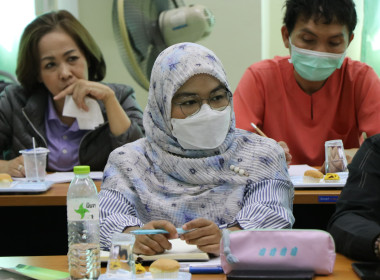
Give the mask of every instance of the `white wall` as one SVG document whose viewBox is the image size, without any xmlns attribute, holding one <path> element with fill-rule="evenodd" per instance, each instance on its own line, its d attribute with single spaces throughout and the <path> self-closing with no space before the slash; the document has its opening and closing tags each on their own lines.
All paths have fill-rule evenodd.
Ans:
<svg viewBox="0 0 380 280">
<path fill-rule="evenodd" d="M 281 30 L 284 10 L 282 8 L 285 0 L 261 0 L 262 4 L 262 23 L 261 21 L 262 29 L 262 59 L 269 59 L 275 56 L 284 56 L 289 54 L 289 51 L 284 46 L 282 39 Z"/>
<path fill-rule="evenodd" d="M 192 1 L 207 6 L 213 13 L 216 20 L 213 30 L 210 36 L 199 42 L 214 51 L 221 60 L 226 70 L 229 81 L 231 85 L 231 89 L 234 91 L 243 73 L 250 64 L 261 60 L 261 38 L 262 34 L 261 27 L 261 0 L 200 0 L 196 1 Z M 188 0 L 186 3 L 190 3 Z"/>
<path fill-rule="evenodd" d="M 78 0 L 34 0 L 35 2 L 35 11 L 36 15 L 40 15 L 43 13 L 53 10 L 64 9 L 70 11 L 74 16 L 78 18 Z"/>
<path fill-rule="evenodd" d="M 201 4 L 209 8 L 213 13 L 216 19 L 216 23 L 210 36 L 198 42 L 214 51 L 224 64 L 232 90 L 234 90 L 244 71 L 251 63 L 261 60 L 261 45 L 260 41 L 261 35 L 261 0 L 234 0 L 232 4 L 232 0 L 202 0 L 190 2 L 185 0 L 186 4 L 197 3 Z M 120 58 L 119 53 L 114 38 L 112 27 L 112 0 L 78 0 L 79 19 L 91 33 L 103 52 L 107 65 L 107 74 L 104 81 L 124 83 L 130 85 L 135 89 L 138 102 L 143 109 L 147 102 L 147 91 L 140 87 L 131 77 Z"/>
</svg>

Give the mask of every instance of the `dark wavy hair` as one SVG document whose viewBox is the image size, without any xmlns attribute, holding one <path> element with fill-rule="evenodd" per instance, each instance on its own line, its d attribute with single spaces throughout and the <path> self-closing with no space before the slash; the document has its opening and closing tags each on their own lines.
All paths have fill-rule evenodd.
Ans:
<svg viewBox="0 0 380 280">
<path fill-rule="evenodd" d="M 328 24 L 335 22 L 347 26 L 350 37 L 353 32 L 357 23 L 357 16 L 353 0 L 286 0 L 284 7 L 286 9 L 283 22 L 290 34 L 293 30 L 297 20 L 301 17 L 307 21 L 312 18 L 317 22 L 322 19 L 324 23 Z"/>
<path fill-rule="evenodd" d="M 38 49 L 39 42 L 43 36 L 57 29 L 61 29 L 69 35 L 75 42 L 84 54 L 86 58 L 88 66 L 88 76 L 90 81 L 100 81 L 105 77 L 106 67 L 102 52 L 92 37 L 86 29 L 72 14 L 65 10 L 60 10 L 43 14 L 35 19 L 27 25 L 21 37 L 19 46 L 16 73 L 18 80 L 24 88 L 29 90 L 36 88 L 40 85 L 39 77 L 40 73 L 40 57 Z"/>
</svg>

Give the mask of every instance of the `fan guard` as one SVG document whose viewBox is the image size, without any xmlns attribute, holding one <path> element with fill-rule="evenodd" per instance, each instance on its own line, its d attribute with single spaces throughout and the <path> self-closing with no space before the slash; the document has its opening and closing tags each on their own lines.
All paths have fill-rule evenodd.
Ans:
<svg viewBox="0 0 380 280">
<path fill-rule="evenodd" d="M 152 67 L 158 55 L 167 47 L 162 37 L 158 22 L 159 16 L 162 11 L 177 8 L 185 5 L 183 1 L 155 0 L 114 0 L 112 13 L 113 17 L 113 28 L 121 57 L 123 62 L 132 76 L 140 86 L 147 90 L 149 89 L 149 78 L 151 74 Z"/>
</svg>

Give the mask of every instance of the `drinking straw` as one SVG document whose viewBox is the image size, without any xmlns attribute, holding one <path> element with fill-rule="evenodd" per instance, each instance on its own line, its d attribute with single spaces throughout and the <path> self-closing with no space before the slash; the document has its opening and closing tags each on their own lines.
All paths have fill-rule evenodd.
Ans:
<svg viewBox="0 0 380 280">
<path fill-rule="evenodd" d="M 36 150 L 35 139 L 36 138 L 32 137 L 33 145 L 34 158 L 35 162 L 35 167 L 36 171 L 37 181 L 39 181 L 38 167 L 37 164 Z"/>
</svg>

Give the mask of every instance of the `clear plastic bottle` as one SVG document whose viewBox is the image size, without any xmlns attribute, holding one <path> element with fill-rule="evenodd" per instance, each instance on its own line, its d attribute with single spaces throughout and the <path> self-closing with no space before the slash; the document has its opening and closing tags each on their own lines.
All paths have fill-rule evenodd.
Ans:
<svg viewBox="0 0 380 280">
<path fill-rule="evenodd" d="M 69 271 L 72 279 L 97 279 L 100 275 L 100 257 L 99 234 L 99 207 L 97 193 L 97 189 L 93 181 L 89 176 L 90 170 L 90 166 L 74 166 L 74 173 L 75 175 L 69 187 L 67 195 L 68 240 L 68 248 Z"/>
</svg>

